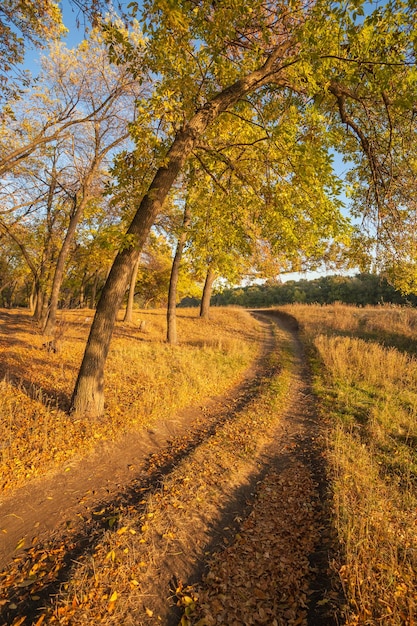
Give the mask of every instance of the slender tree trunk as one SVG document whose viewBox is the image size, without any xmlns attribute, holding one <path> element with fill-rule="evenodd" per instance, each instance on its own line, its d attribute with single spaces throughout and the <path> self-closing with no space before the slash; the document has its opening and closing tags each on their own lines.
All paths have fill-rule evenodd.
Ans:
<svg viewBox="0 0 417 626">
<path fill-rule="evenodd" d="M 173 260 L 170 278 L 168 297 L 167 316 L 167 343 L 174 345 L 177 343 L 176 305 L 177 295 L 177 289 L 180 265 L 183 251 L 187 238 L 187 231 L 190 221 L 190 213 L 188 205 L 186 203 L 184 211 L 182 230 L 178 240 L 175 255 Z"/>
<path fill-rule="evenodd" d="M 207 319 L 209 318 L 210 301 L 211 299 L 212 289 L 215 278 L 215 273 L 212 267 L 209 266 L 207 273 L 203 291 L 201 303 L 200 308 L 200 317 Z"/>
<path fill-rule="evenodd" d="M 34 313 L 36 305 L 36 282 L 35 280 L 33 281 L 29 300 L 29 307 L 32 315 L 33 317 Z"/>
<path fill-rule="evenodd" d="M 90 308 L 93 309 L 95 308 L 97 290 L 98 286 L 99 278 L 99 272 L 96 270 L 93 281 L 91 297 L 91 302 L 90 300 L 91 305 Z"/>
<path fill-rule="evenodd" d="M 57 159 L 57 151 L 55 147 L 53 155 L 53 161 L 51 175 L 51 180 L 49 184 L 47 201 L 46 206 L 46 221 L 47 229 L 45 242 L 44 246 L 43 261 L 40 268 L 39 275 L 39 282 L 42 291 L 42 295 L 39 312 L 35 310 L 36 319 L 38 320 L 42 329 L 44 328 L 48 314 L 48 306 L 49 302 L 47 292 L 47 287 L 50 281 L 52 263 L 53 261 L 53 253 L 52 238 L 54 223 L 54 213 L 53 209 L 54 205 L 55 195 L 57 187 L 57 171 L 56 167 Z M 36 305 L 39 307 L 39 297 Z"/>
<path fill-rule="evenodd" d="M 140 255 L 139 255 L 133 267 L 131 275 L 129 288 L 128 299 L 124 318 L 124 322 L 128 323 L 132 323 L 133 310 L 134 298 L 137 276 L 138 272 L 140 263 Z"/>
<path fill-rule="evenodd" d="M 71 216 L 69 226 L 59 253 L 55 269 L 49 304 L 49 309 L 43 331 L 44 334 L 53 336 L 56 331 L 56 318 L 60 291 L 64 275 L 65 265 L 76 230 L 76 228 L 79 222 L 89 198 L 89 196 L 85 195 L 76 207 Z M 77 199 L 73 201 L 77 204 Z"/>
<path fill-rule="evenodd" d="M 164 165 L 160 167 L 138 207 L 127 234 L 133 242 L 130 247 L 124 247 L 116 256 L 100 298 L 90 332 L 71 402 L 71 411 L 75 414 L 87 414 L 92 417 L 102 415 L 104 411 L 104 369 L 117 314 L 122 302 L 132 268 L 136 262 L 158 213 L 161 211 L 164 200 L 192 151 L 197 140 L 217 117 L 244 96 L 274 79 L 277 85 L 277 75 L 282 68 L 276 65 L 283 50 L 277 50 L 272 53 L 263 66 L 226 88 L 203 106 L 178 133 L 167 154 Z"/>
<path fill-rule="evenodd" d="M 34 302 L 35 303 L 33 315 L 34 319 L 38 322 L 41 321 L 44 302 L 44 292 L 41 286 L 41 282 L 38 278 L 35 283 L 35 287 Z"/>
<path fill-rule="evenodd" d="M 85 276 L 83 277 L 83 281 L 81 284 L 80 289 L 79 304 L 79 308 L 82 309 L 85 307 L 85 286 L 84 279 L 85 281 Z"/>
</svg>

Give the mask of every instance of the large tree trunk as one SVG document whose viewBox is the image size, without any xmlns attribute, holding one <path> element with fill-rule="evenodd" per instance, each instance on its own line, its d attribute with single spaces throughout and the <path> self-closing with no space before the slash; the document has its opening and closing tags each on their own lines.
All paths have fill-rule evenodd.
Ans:
<svg viewBox="0 0 417 626">
<path fill-rule="evenodd" d="M 117 315 L 123 299 L 130 273 L 140 253 L 158 213 L 161 211 L 164 200 L 193 149 L 196 142 L 212 122 L 224 111 L 244 96 L 274 79 L 277 83 L 277 74 L 281 68 L 276 65 L 281 51 L 277 49 L 271 55 L 263 66 L 225 89 L 204 105 L 178 133 L 167 154 L 164 165 L 159 168 L 139 206 L 127 232 L 128 241 L 133 241 L 132 245 L 119 251 L 113 264 L 99 300 L 72 398 L 71 405 L 71 412 L 96 416 L 102 415 L 104 410 L 104 368 Z"/>
<path fill-rule="evenodd" d="M 215 273 L 212 267 L 209 266 L 207 273 L 203 291 L 201 303 L 200 308 L 200 317 L 207 319 L 209 318 L 210 301 L 211 299 L 212 289 L 215 278 Z"/>
<path fill-rule="evenodd" d="M 187 236 L 187 231 L 190 221 L 190 213 L 188 205 L 186 204 L 184 209 L 183 228 L 178 240 L 175 255 L 173 260 L 170 278 L 168 297 L 167 316 L 167 343 L 174 345 L 177 343 L 176 305 L 177 295 L 177 289 L 180 265 L 183 251 Z"/>
<path fill-rule="evenodd" d="M 135 290 L 137 278 L 140 262 L 140 254 L 136 261 L 132 270 L 129 287 L 128 299 L 124 318 L 124 322 L 128 323 L 132 323 L 133 313 L 133 309 Z"/>
<path fill-rule="evenodd" d="M 179 134 L 168 153 L 168 165 L 159 169 L 147 193 L 144 197 L 130 226 L 127 233 L 135 242 L 134 246 L 124 248 L 117 254 L 99 300 L 72 399 L 71 408 L 74 413 L 85 414 L 93 417 L 102 415 L 104 410 L 104 368 L 118 311 L 125 293 L 130 274 L 165 198 L 193 147 L 194 142 L 192 132 L 188 131 Z"/>
</svg>

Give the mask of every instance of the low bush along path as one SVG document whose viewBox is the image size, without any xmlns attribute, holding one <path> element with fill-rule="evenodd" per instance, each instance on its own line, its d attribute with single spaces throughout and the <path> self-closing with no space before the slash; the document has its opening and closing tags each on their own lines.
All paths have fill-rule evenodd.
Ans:
<svg viewBox="0 0 417 626">
<path fill-rule="evenodd" d="M 221 398 L 214 398 L 185 411 L 151 431 L 132 434 L 116 444 L 102 444 L 91 457 L 73 461 L 51 477 L 35 480 L 15 491 L 0 504 L 1 545 L 0 550 L 0 623 L 9 625 L 53 623 L 66 624 L 174 624 L 208 626 L 216 624 L 245 625 L 340 624 L 341 614 L 337 583 L 329 565 L 334 544 L 326 496 L 324 445 L 325 428 L 317 418 L 307 367 L 294 320 L 266 313 L 255 313 L 265 327 L 263 353 L 240 386 Z"/>
</svg>

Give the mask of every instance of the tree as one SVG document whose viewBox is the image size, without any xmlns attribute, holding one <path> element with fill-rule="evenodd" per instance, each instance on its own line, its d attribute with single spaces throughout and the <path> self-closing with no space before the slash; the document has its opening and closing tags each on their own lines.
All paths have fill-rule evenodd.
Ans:
<svg viewBox="0 0 417 626">
<path fill-rule="evenodd" d="M 343 81 L 333 79 L 328 91 L 336 100 L 338 117 L 334 119 L 334 132 L 338 134 L 340 147 L 350 165 L 348 177 L 353 215 L 358 223 L 351 259 L 363 269 L 384 273 L 394 285 L 406 293 L 417 289 L 417 256 L 415 186 L 416 168 L 414 138 L 416 130 L 415 101 L 415 48 L 412 43 L 416 39 L 413 25 L 415 7 L 408 4 L 402 7 L 400 2 L 392 2 L 376 10 L 365 19 L 360 39 L 349 41 L 349 52 L 357 55 L 360 44 L 368 47 L 368 61 L 361 64 L 361 72 L 355 84 L 352 79 L 353 69 L 346 68 L 347 78 Z M 384 63 L 375 62 L 376 55 L 381 48 L 385 56 Z M 385 34 L 382 46 L 379 37 L 381 28 Z"/>
<path fill-rule="evenodd" d="M 18 65 L 24 61 L 25 46 L 29 44 L 38 47 L 42 47 L 46 41 L 60 37 L 66 30 L 63 25 L 61 13 L 57 5 L 51 0 L 36 0 L 29 2 L 22 0 L 4 0 L 0 7 L 0 105 L 18 96 L 21 84 L 28 86 L 30 77 L 27 73 L 18 70 Z"/>
<path fill-rule="evenodd" d="M 58 214 L 55 210 L 58 170 L 58 161 L 61 147 L 56 146 L 43 154 L 43 160 L 32 160 L 18 177 L 7 180 L 7 186 L 4 195 L 4 209 L 0 218 L 0 228 L 16 245 L 20 250 L 21 254 L 32 274 L 33 284 L 31 297 L 35 318 L 39 319 L 43 309 L 46 291 L 46 285 L 49 279 L 56 247 L 56 235 Z"/>
<path fill-rule="evenodd" d="M 160 115 L 169 147 L 126 232 L 130 242 L 117 255 L 98 304 L 72 400 L 72 410 L 96 416 L 104 411 L 104 368 L 117 312 L 123 298 L 129 275 L 151 227 L 177 177 L 209 127 L 220 116 L 234 111 L 239 102 L 251 96 L 253 106 L 278 118 L 283 106 L 287 107 L 289 98 L 301 111 L 310 99 L 327 98 L 322 114 L 333 114 L 339 99 L 333 85 L 353 85 L 361 75 L 368 56 L 368 41 L 363 34 L 368 28 L 369 21 L 356 22 L 362 4 L 356 1 L 347 7 L 325 2 L 280 4 L 274 2 L 237 0 L 232 4 L 224 2 L 184 1 L 175 6 L 160 0 L 144 1 L 144 22 L 147 35 L 147 58 L 149 70 L 155 78 L 154 93 L 146 106 L 153 107 L 153 116 Z M 374 32 L 372 65 L 384 67 L 387 74 L 393 69 L 386 61 L 386 31 L 404 30 L 404 22 L 411 26 L 414 13 L 390 5 L 385 14 L 388 24 L 382 22 Z M 401 38 L 401 51 L 391 53 L 401 64 L 404 60 L 404 46 L 411 52 L 411 47 Z M 376 75 L 376 81 L 370 80 L 365 94 L 372 97 L 379 79 Z M 409 74 L 413 91 L 416 78 Z"/>
<path fill-rule="evenodd" d="M 23 167 L 28 158 L 43 148 L 66 136 L 73 127 L 91 123 L 114 101 L 115 95 L 121 96 L 126 93 L 127 80 L 119 86 L 119 93 L 115 92 L 113 80 L 113 91 L 110 86 L 115 74 L 114 66 L 109 75 L 109 81 L 102 75 L 103 86 L 95 93 L 88 90 L 88 82 L 95 71 L 99 72 L 103 65 L 104 56 L 102 51 L 102 59 L 96 68 L 88 62 L 94 63 L 93 58 L 88 59 L 87 47 L 91 46 L 98 55 L 98 49 L 103 47 L 103 41 L 96 29 L 91 33 L 90 44 L 85 41 L 80 44 L 78 52 L 87 65 L 76 67 L 77 59 L 73 51 L 65 51 L 65 47 L 58 44 L 52 45 L 50 50 L 55 58 L 55 64 L 51 63 L 48 71 L 55 72 L 55 76 L 49 78 L 55 87 L 61 82 L 58 93 L 43 83 L 44 90 L 34 87 L 27 97 L 11 105 L 10 116 L 0 118 L 0 176 L 2 177 Z M 139 65 L 143 50 L 143 43 L 135 29 L 125 35 L 127 43 L 132 39 L 135 43 L 135 63 Z M 135 77 L 130 76 L 130 85 L 144 96 L 144 90 L 137 71 Z M 123 64 L 119 64 L 119 77 L 123 72 Z M 66 76 L 66 84 L 62 82 L 62 76 Z M 60 63 L 58 59 L 60 54 L 62 58 Z"/>
<path fill-rule="evenodd" d="M 196 139 L 204 132 L 213 119 L 254 89 L 267 83 L 270 79 L 271 74 L 278 75 L 285 65 L 279 66 L 280 49 L 271 54 L 260 68 L 255 70 L 214 96 L 207 106 L 197 111 L 183 129 L 178 132 L 166 156 L 166 163 L 159 168 L 130 225 L 127 234 L 133 240 L 133 245 L 120 251 L 113 265 L 98 305 L 91 329 L 86 349 L 77 380 L 71 405 L 73 411 L 89 414 L 93 416 L 102 415 L 104 408 L 104 367 L 107 356 L 116 316 L 125 292 L 130 268 L 133 266 L 160 209 L 166 197 L 194 147 Z"/>
<path fill-rule="evenodd" d="M 58 4 L 51 0 L 3 0 L 0 6 L 0 111 L 7 118 L 11 111 L 10 107 L 15 100 L 22 96 L 23 90 L 31 84 L 31 76 L 29 72 L 20 68 L 28 48 L 44 48 L 47 43 L 60 39 L 67 30 L 62 21 L 62 14 Z M 95 26 L 108 5 L 107 0 L 69 0 L 73 7 L 83 16 L 85 23 L 91 22 Z"/>
<path fill-rule="evenodd" d="M 88 122 L 84 123 L 81 128 L 74 128 L 78 135 L 72 138 L 69 156 L 74 174 L 71 181 L 61 183 L 65 190 L 71 205 L 67 230 L 57 259 L 49 302 L 49 310 L 44 329 L 45 334 L 53 335 L 55 331 L 58 300 L 64 272 L 65 264 L 77 226 L 88 204 L 95 195 L 103 193 L 105 181 L 108 177 L 109 159 L 116 148 L 125 143 L 129 136 L 128 125 L 134 118 L 134 100 L 139 94 L 139 90 L 135 88 L 124 67 L 110 64 L 101 39 L 97 32 L 93 32 L 88 43 L 84 42 L 75 50 L 57 49 L 57 58 L 50 54 L 50 64 L 58 64 L 56 71 L 60 87 L 68 82 L 68 73 L 78 66 L 76 77 L 84 87 L 84 105 L 92 114 Z M 95 112 L 97 102 L 106 99 L 106 105 Z"/>
<path fill-rule="evenodd" d="M 66 132 L 59 132 L 57 138 L 48 142 L 14 166 L 4 178 L 4 203 L 8 208 L 7 217 L 3 218 L 3 225 L 7 224 L 9 236 L 17 232 L 12 223 L 16 215 L 23 215 L 25 203 L 18 200 L 23 190 L 27 191 L 27 206 L 31 207 L 32 218 L 25 218 L 28 225 L 34 218 L 34 199 L 32 180 L 46 189 L 40 193 L 36 218 L 42 220 L 42 212 L 54 231 L 53 258 L 45 257 L 42 269 L 49 263 L 48 275 L 37 276 L 37 270 L 33 268 L 38 293 L 36 315 L 48 335 L 54 336 L 59 295 L 67 260 L 77 228 L 87 207 L 93 206 L 92 201 L 102 195 L 110 175 L 109 168 L 115 150 L 125 143 L 129 137 L 128 125 L 135 117 L 134 100 L 142 92 L 138 81 L 134 81 L 123 66 L 110 64 L 107 51 L 99 32 L 95 30 L 90 33 L 90 38 L 71 51 L 59 43 L 49 46 L 49 56 L 43 59 L 43 70 L 39 78 L 37 87 L 20 106 L 21 110 L 20 125 L 16 124 L 16 134 L 20 129 L 23 136 L 27 130 L 29 114 L 33 124 L 43 126 L 49 121 L 59 119 L 59 106 L 68 107 L 71 101 L 74 117 L 83 122 L 64 127 Z M 55 159 L 50 172 L 41 173 L 41 163 L 49 163 L 51 154 Z M 47 203 L 41 201 L 43 196 L 49 198 Z"/>
<path fill-rule="evenodd" d="M 167 313 L 167 342 L 174 346 L 177 342 L 176 308 L 177 302 L 177 290 L 181 261 L 185 244 L 187 239 L 187 233 L 190 223 L 191 218 L 189 206 L 186 199 L 185 203 L 181 231 L 179 234 L 171 269 L 168 294 Z"/>
<path fill-rule="evenodd" d="M 338 197 L 340 184 L 331 167 L 328 132 L 314 105 L 304 107 L 302 114 L 291 106 L 282 109 L 280 120 L 264 120 L 262 115 L 254 112 L 248 102 L 239 104 L 238 115 L 219 118 L 205 134 L 204 144 L 200 143 L 194 161 L 195 176 L 190 186 L 187 200 L 192 214 L 187 250 L 196 271 L 206 278 L 202 302 L 202 313 L 207 316 L 214 273 L 232 285 L 255 273 L 258 278 L 273 277 L 284 271 L 297 271 L 339 261 L 337 254 L 348 241 L 350 228 L 346 219 L 342 217 Z M 239 139 L 234 142 L 230 140 L 230 135 Z"/>
<path fill-rule="evenodd" d="M 216 277 L 215 272 L 212 266 L 210 265 L 207 270 L 202 296 L 200 308 L 200 316 L 204 319 L 209 319 L 209 313 L 210 303 L 213 285 Z"/>
</svg>

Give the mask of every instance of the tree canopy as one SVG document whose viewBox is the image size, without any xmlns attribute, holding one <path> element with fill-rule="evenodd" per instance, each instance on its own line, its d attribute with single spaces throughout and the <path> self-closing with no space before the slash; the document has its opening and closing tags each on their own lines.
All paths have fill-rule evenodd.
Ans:
<svg viewBox="0 0 417 626">
<path fill-rule="evenodd" d="M 293 2 L 279 3 L 262 0 L 229 2 L 144 0 L 141 17 L 146 38 L 145 62 L 153 79 L 152 94 L 139 110 L 145 115 L 152 115 L 160 132 L 161 142 L 167 149 L 161 152 L 160 166 L 139 204 L 127 233 L 133 244 L 121 250 L 116 258 L 99 302 L 73 398 L 73 409 L 95 413 L 103 411 L 103 370 L 117 310 L 122 300 L 131 268 L 163 203 L 188 159 L 199 150 L 199 143 L 222 116 L 238 114 L 242 102 L 249 102 L 252 110 L 267 121 L 276 119 L 278 133 L 283 112 L 293 107 L 302 113 L 313 101 L 329 126 L 334 126 L 334 140 L 340 139 L 341 128 L 349 137 L 343 145 L 346 156 L 354 155 L 359 142 L 360 152 L 372 172 L 375 191 L 379 193 L 381 186 L 374 160 L 376 151 L 369 143 L 366 132 L 370 107 L 375 108 L 388 126 L 390 121 L 391 100 L 400 103 L 403 110 L 416 94 L 415 39 L 410 36 L 414 24 L 415 8 L 394 0 L 364 16 L 364 3 Z M 109 29 L 109 38 L 120 42 L 117 30 Z M 356 118 L 345 112 L 357 110 L 365 114 Z M 126 59 L 132 52 L 126 48 Z"/>
<path fill-rule="evenodd" d="M 21 69 L 21 64 L 24 60 L 26 51 L 31 48 L 44 48 L 49 42 L 60 39 L 67 31 L 62 20 L 62 11 L 58 4 L 52 0 L 3 0 L 0 6 L 0 110 L 10 101 L 22 95 L 22 89 L 26 88 L 31 82 L 30 71 Z M 90 2 L 83 0 L 69 0 L 72 7 L 77 13 L 77 22 L 81 16 L 85 23 L 96 24 L 99 16 L 103 14 L 108 4 L 107 0 L 94 0 Z M 8 112 L 7 107 L 2 113 Z"/>
</svg>

